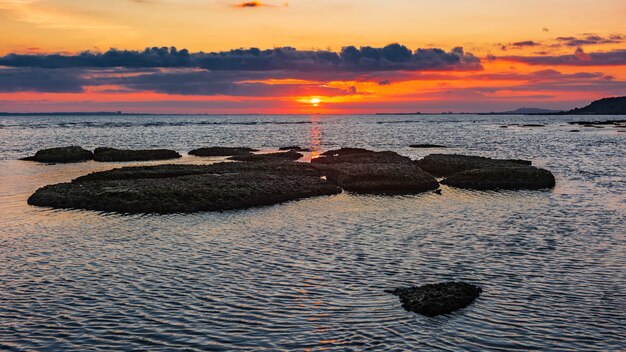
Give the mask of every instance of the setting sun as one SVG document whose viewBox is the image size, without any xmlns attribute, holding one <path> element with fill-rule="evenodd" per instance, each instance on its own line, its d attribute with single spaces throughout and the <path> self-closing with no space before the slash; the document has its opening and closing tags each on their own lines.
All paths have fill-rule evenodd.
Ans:
<svg viewBox="0 0 626 352">
<path fill-rule="evenodd" d="M 319 106 L 319 105 L 321 102 L 322 101 L 318 98 L 311 98 L 310 103 L 315 107 Z"/>
</svg>

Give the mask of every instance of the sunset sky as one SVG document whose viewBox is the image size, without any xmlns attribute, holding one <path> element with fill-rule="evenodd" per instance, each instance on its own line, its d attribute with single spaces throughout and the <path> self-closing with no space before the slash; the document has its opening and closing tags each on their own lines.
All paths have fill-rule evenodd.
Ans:
<svg viewBox="0 0 626 352">
<path fill-rule="evenodd" d="M 626 1 L 622 0 L 387 0 L 302 0 L 250 2 L 223 0 L 116 0 L 100 1 L 52 0 L 0 0 L 0 111 L 19 112 L 68 111 L 110 111 L 168 113 L 364 113 L 387 112 L 469 112 L 500 111 L 526 107 L 565 109 L 584 105 L 600 97 L 626 95 Z"/>
</svg>

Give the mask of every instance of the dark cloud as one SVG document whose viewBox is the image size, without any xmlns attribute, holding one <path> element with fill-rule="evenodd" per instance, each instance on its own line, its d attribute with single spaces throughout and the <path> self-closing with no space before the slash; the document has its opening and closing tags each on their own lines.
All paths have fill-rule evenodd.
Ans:
<svg viewBox="0 0 626 352">
<path fill-rule="evenodd" d="M 509 45 L 516 48 L 531 47 L 537 46 L 541 45 L 541 44 L 531 40 L 527 40 L 529 41 L 523 41 L 512 43 Z"/>
<path fill-rule="evenodd" d="M 378 84 L 382 86 L 389 85 L 391 85 L 391 81 L 389 80 L 380 80 Z"/>
<path fill-rule="evenodd" d="M 83 86 L 87 84 L 87 80 L 83 79 L 79 71 L 73 69 L 63 70 L 50 70 L 38 68 L 9 68 L 5 69 L 0 69 L 0 92 L 18 92 L 22 91 L 43 92 L 65 92 L 74 93 L 83 92 Z"/>
<path fill-rule="evenodd" d="M 571 36 L 563 37 L 557 37 L 556 40 L 564 45 L 574 47 L 578 47 L 584 45 L 612 44 L 617 44 L 622 43 L 626 41 L 626 37 L 618 34 L 612 35 L 608 37 L 604 37 L 597 35 L 593 34 L 589 34 L 582 37 L 575 37 Z"/>
<path fill-rule="evenodd" d="M 531 56 L 503 56 L 498 58 L 501 59 L 525 63 L 532 65 L 555 65 L 578 66 L 609 66 L 626 65 L 626 49 L 622 49 L 605 52 L 598 52 L 586 53 L 579 47 L 574 54 L 566 55 L 553 55 Z"/>
<path fill-rule="evenodd" d="M 243 2 L 235 5 L 235 7 L 244 8 L 253 8 L 257 7 L 266 6 L 266 5 L 260 2 L 256 1 L 246 1 L 248 2 Z"/>
<path fill-rule="evenodd" d="M 92 52 L 88 51 L 73 55 L 49 54 L 9 54 L 0 58 L 0 66 L 17 67 L 61 68 L 109 68 L 113 67 L 132 68 L 200 68 L 208 70 L 259 71 L 280 70 L 303 71 L 374 71 L 397 70 L 446 70 L 481 69 L 480 60 L 470 53 L 465 53 L 462 48 L 455 48 L 449 52 L 439 49 L 419 49 L 413 52 L 404 46 L 397 44 L 392 44 L 381 48 L 347 46 L 339 53 L 321 50 L 307 51 L 286 47 L 263 50 L 255 48 L 206 53 L 202 52 L 190 53 L 187 49 L 178 50 L 174 47 L 148 48 L 143 51 L 133 51 L 112 49 L 103 53 Z"/>
</svg>

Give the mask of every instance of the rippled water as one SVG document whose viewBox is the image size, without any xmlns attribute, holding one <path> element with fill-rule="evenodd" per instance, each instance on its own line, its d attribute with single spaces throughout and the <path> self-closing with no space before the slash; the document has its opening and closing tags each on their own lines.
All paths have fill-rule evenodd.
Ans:
<svg viewBox="0 0 626 352">
<path fill-rule="evenodd" d="M 626 318 L 626 135 L 615 128 L 589 128 L 566 126 L 567 121 L 610 117 L 447 116 L 164 116 L 0 117 L 0 350 L 390 350 L 624 350 Z M 394 151 L 416 158 L 439 150 L 417 150 L 406 147 L 414 143 L 434 143 L 452 146 L 446 152 L 532 159 L 555 173 L 558 187 L 546 192 L 475 192 L 443 188 L 443 194 L 388 197 L 343 194 L 242 211 L 160 216 L 123 216 L 84 211 L 52 210 L 26 206 L 26 198 L 41 185 L 65 181 L 92 171 L 139 163 L 93 163 L 45 165 L 14 160 L 42 148 L 63 145 L 172 148 L 182 152 L 204 145 L 256 146 L 269 150 L 292 144 L 312 147 L 316 152 L 340 146 L 357 146 Z M 473 305 L 449 315 L 429 318 L 404 311 L 396 297 L 382 292 L 386 288 L 459 279 L 480 285 L 485 291 Z M 542 128 L 499 127 L 511 123 L 545 123 Z M 219 161 L 186 156 L 176 163 Z"/>
</svg>

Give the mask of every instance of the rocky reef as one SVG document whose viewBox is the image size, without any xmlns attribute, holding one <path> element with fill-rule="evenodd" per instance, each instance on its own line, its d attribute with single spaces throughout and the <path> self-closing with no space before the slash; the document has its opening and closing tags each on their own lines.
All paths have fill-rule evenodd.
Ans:
<svg viewBox="0 0 626 352">
<path fill-rule="evenodd" d="M 303 157 L 303 154 L 293 151 L 288 151 L 286 152 L 269 153 L 261 154 L 245 154 L 233 156 L 228 159 L 230 160 L 251 162 L 262 162 L 291 161 L 295 161 Z"/>
<path fill-rule="evenodd" d="M 201 148 L 195 149 L 187 153 L 190 155 L 204 157 L 231 156 L 249 154 L 258 150 L 252 148 L 244 147 L 205 147 Z"/>
<path fill-rule="evenodd" d="M 328 151 L 318 158 L 312 160 L 312 165 L 322 171 L 328 179 L 346 190 L 357 193 L 374 194 L 405 194 L 418 193 L 436 189 L 439 185 L 436 179 L 413 163 L 411 159 L 389 151 L 377 152 L 361 149 L 343 148 L 338 150 Z"/>
<path fill-rule="evenodd" d="M 102 147 L 94 149 L 94 160 L 102 162 L 112 162 L 135 161 L 140 161 L 163 160 L 179 158 L 182 156 L 175 151 L 171 150 L 163 149 L 139 150 L 131 150 Z"/>
<path fill-rule="evenodd" d="M 146 167 L 131 167 L 90 174 L 76 179 L 71 182 L 46 186 L 37 190 L 28 200 L 28 204 L 55 208 L 80 209 L 125 213 L 183 213 L 203 211 L 220 211 L 270 205 L 303 198 L 341 193 L 339 188 L 320 177 L 319 172 L 309 165 L 301 163 L 268 163 L 222 163 L 213 165 L 165 165 Z"/>
<path fill-rule="evenodd" d="M 532 166 L 532 162 L 527 160 L 513 159 L 494 159 L 483 157 L 452 154 L 432 154 L 416 162 L 420 167 L 434 175 L 446 177 L 440 183 L 459 188 L 481 190 L 521 190 L 525 189 L 532 190 L 553 188 L 556 182 L 553 174 L 547 170 Z"/>
<path fill-rule="evenodd" d="M 34 161 L 46 163 L 69 163 L 82 162 L 94 159 L 94 154 L 90 151 L 77 146 L 68 146 L 66 147 L 61 147 L 38 150 L 34 156 L 27 157 L 20 159 L 23 160 Z"/>
<path fill-rule="evenodd" d="M 467 306 L 477 299 L 482 291 L 480 287 L 468 283 L 460 282 L 443 282 L 445 283 L 429 284 L 417 287 L 401 288 L 385 291 L 399 297 L 402 305 L 406 310 L 431 317 L 443 314 L 447 314 Z"/>
</svg>

